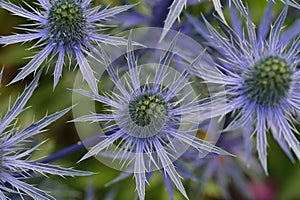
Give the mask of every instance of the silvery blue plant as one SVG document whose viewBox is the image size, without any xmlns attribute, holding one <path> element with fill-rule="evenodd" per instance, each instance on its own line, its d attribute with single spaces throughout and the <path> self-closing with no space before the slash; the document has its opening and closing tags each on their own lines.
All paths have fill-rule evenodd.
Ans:
<svg viewBox="0 0 300 200">
<path fill-rule="evenodd" d="M 230 9 L 232 27 L 224 25 L 222 27 L 222 31 L 216 29 L 204 18 L 205 26 L 191 17 L 188 17 L 192 23 L 218 54 L 213 67 L 209 69 L 207 67 L 199 66 L 192 69 L 193 72 L 201 77 L 207 82 L 214 84 L 219 84 L 224 86 L 224 90 L 216 94 L 211 100 L 215 104 L 209 109 L 213 116 L 224 116 L 230 112 L 232 116 L 231 122 L 226 129 L 228 131 L 239 128 L 243 128 L 244 139 L 248 154 L 250 154 L 253 135 L 256 135 L 256 144 L 259 159 L 266 173 L 267 173 L 267 136 L 270 132 L 287 155 L 293 160 L 293 151 L 298 159 L 300 159 L 300 144 L 296 137 L 299 132 L 295 127 L 296 120 L 295 116 L 300 110 L 299 100 L 300 98 L 299 86 L 300 82 L 300 74 L 297 68 L 300 62 L 299 51 L 300 38 L 299 33 L 299 24 L 292 25 L 287 31 L 283 31 L 284 23 L 288 9 L 287 4 L 283 9 L 273 24 L 271 24 L 272 18 L 272 8 L 274 3 L 270 1 L 257 32 L 254 24 L 251 20 L 248 9 L 238 8 L 238 12 L 242 13 L 244 21 L 241 21 L 237 11 L 233 8 Z M 242 26 L 246 23 L 246 27 Z"/>
<path fill-rule="evenodd" d="M 132 5 L 100 9 L 100 7 L 90 7 L 91 0 L 39 0 L 38 5 L 42 8 L 42 12 L 28 5 L 30 11 L 9 2 L 1 0 L 0 6 L 18 16 L 23 17 L 33 22 L 25 25 L 29 28 L 20 28 L 28 32 L 24 34 L 18 34 L 0 37 L 0 44 L 8 45 L 10 44 L 27 42 L 33 40 L 37 40 L 36 44 L 32 47 L 43 47 L 30 61 L 11 82 L 12 83 L 22 80 L 30 74 L 38 69 L 49 56 L 51 60 L 57 55 L 57 59 L 54 71 L 54 88 L 62 75 L 62 71 L 65 61 L 66 54 L 71 59 L 74 54 L 78 65 L 82 73 L 84 79 L 86 80 L 93 91 L 97 91 L 97 85 L 94 73 L 83 54 L 90 52 L 93 48 L 92 44 L 101 42 L 114 45 L 126 45 L 126 40 L 121 38 L 98 33 L 107 26 L 103 22 L 114 16 L 131 8 Z"/>
<path fill-rule="evenodd" d="M 188 75 L 187 71 L 182 72 L 179 77 L 173 77 L 173 81 L 168 83 L 168 87 L 164 86 L 163 81 L 166 77 L 168 73 L 168 68 L 173 56 L 173 52 L 177 37 L 174 38 L 169 47 L 163 55 L 155 69 L 154 83 L 147 82 L 143 84 L 140 78 L 142 69 L 138 67 L 133 50 L 131 38 L 130 34 L 127 47 L 127 66 L 129 70 L 129 77 L 125 78 L 125 83 L 122 81 L 111 62 L 109 57 L 102 47 L 100 51 L 108 73 L 117 90 L 106 96 L 77 89 L 74 91 L 100 102 L 109 107 L 107 111 L 112 113 L 103 114 L 95 113 L 77 118 L 73 121 L 80 122 L 88 121 L 95 122 L 103 122 L 110 125 L 105 128 L 113 133 L 105 135 L 103 140 L 91 147 L 89 151 L 81 160 L 87 159 L 92 156 L 100 155 L 106 152 L 112 152 L 112 165 L 117 165 L 119 161 L 122 165 L 121 170 L 127 170 L 134 176 L 136 183 L 136 188 L 139 199 L 143 200 L 145 197 L 145 187 L 148 179 L 145 177 L 152 171 L 161 170 L 166 178 L 172 182 L 185 198 L 188 199 L 185 189 L 181 181 L 181 177 L 178 173 L 173 163 L 178 157 L 181 150 L 179 147 L 183 145 L 193 147 L 202 153 L 207 152 L 211 152 L 224 155 L 232 155 L 207 142 L 196 137 L 192 133 L 197 130 L 198 126 L 185 129 L 181 127 L 187 124 L 196 122 L 201 116 L 197 115 L 199 105 L 197 100 L 186 103 L 184 98 L 178 99 L 177 94 L 181 92 L 187 83 L 186 79 Z M 133 169 L 127 169 L 128 166 Z M 183 116 L 190 116 L 186 118 Z"/>
<path fill-rule="evenodd" d="M 26 103 L 29 99 L 37 86 L 40 74 L 39 72 L 34 80 L 27 86 L 11 108 L 9 108 L 4 117 L 0 118 L 0 176 L 0 199 L 11 199 L 17 195 L 23 199 L 27 196 L 37 199 L 49 200 L 50 199 L 55 199 L 47 193 L 30 184 L 26 183 L 26 180 L 35 175 L 35 173 L 39 173 L 43 175 L 49 174 L 63 176 L 85 176 L 90 175 L 93 173 L 64 168 L 58 166 L 47 164 L 38 160 L 30 160 L 31 154 L 39 148 L 41 144 L 34 146 L 30 143 L 31 139 L 38 134 L 44 131 L 46 127 L 58 119 L 71 110 L 71 107 L 47 116 L 40 120 L 29 125 L 22 130 L 14 126 L 18 116 L 25 108 Z"/>
<path fill-rule="evenodd" d="M 62 190 L 68 190 L 68 194 L 61 197 L 55 193 L 55 187 L 46 188 L 59 182 L 44 181 L 44 188 L 36 182 L 31 184 L 36 175 L 82 176 L 93 175 L 92 173 L 47 164 L 88 147 L 88 152 L 79 160 L 82 161 L 93 156 L 110 167 L 122 171 L 118 177 L 105 185 L 113 187 L 104 198 L 108 200 L 118 198 L 117 192 L 123 189 L 114 183 L 134 177 L 136 189 L 135 199 L 145 199 L 147 185 L 158 180 L 152 175 L 157 171 L 161 171 L 164 188 L 172 200 L 181 194 L 186 199 L 197 196 L 192 194 L 195 188 L 202 196 L 201 184 L 206 181 L 214 181 L 224 198 L 231 199 L 231 187 L 246 199 L 250 199 L 248 178 L 252 182 L 255 178 L 252 172 L 259 173 L 259 178 L 264 177 L 260 165 L 268 174 L 267 157 L 268 138 L 273 136 L 288 157 L 294 162 L 294 155 L 300 160 L 299 128 L 300 112 L 300 78 L 299 67 L 300 19 L 295 19 L 293 24 L 284 23 L 290 9 L 297 12 L 300 6 L 295 0 L 269 0 L 266 10 L 257 30 L 251 18 L 249 8 L 240 0 L 211 0 L 218 15 L 205 15 L 213 10 L 203 12 L 202 22 L 196 20 L 188 14 L 182 15 L 184 7 L 189 7 L 209 0 L 145 0 L 137 6 L 126 4 L 133 1 L 121 0 L 116 2 L 124 5 L 110 8 L 92 7 L 92 0 L 37 0 L 34 7 L 23 2 L 28 9 L 16 5 L 6 0 L 0 0 L 0 7 L 18 16 L 25 18 L 29 22 L 18 28 L 24 32 L 18 34 L 0 37 L 0 45 L 4 46 L 17 43 L 35 42 L 32 48 L 38 51 L 11 82 L 15 83 L 35 73 L 34 79 L 5 113 L 0 115 L 0 199 L 34 199 L 75 198 L 83 192 L 77 191 L 75 195 L 70 195 L 69 187 L 56 187 Z M 55 60 L 53 89 L 57 86 L 67 61 L 79 67 L 82 75 L 92 91 L 77 89 L 72 90 L 101 104 L 97 112 L 74 119 L 74 122 L 95 122 L 104 129 L 96 135 L 81 141 L 45 158 L 33 159 L 42 144 L 36 145 L 32 140 L 48 126 L 70 111 L 72 107 L 48 115 L 22 129 L 18 127 L 19 115 L 27 109 L 26 104 L 36 89 L 42 70 L 35 74 L 39 68 L 49 67 L 52 60 Z M 166 42 L 168 48 L 144 59 L 153 48 L 145 49 L 134 49 L 131 32 L 128 40 L 106 34 L 115 23 L 113 16 L 123 23 L 121 28 L 144 25 L 148 26 L 163 27 L 160 42 Z M 184 55 L 176 51 L 181 45 L 193 49 L 192 45 L 184 40 L 177 42 L 177 36 L 171 41 L 163 40 L 172 27 L 182 33 L 194 35 L 190 23 L 201 35 L 199 42 L 208 50 L 187 64 Z M 213 144 L 202 139 L 202 130 L 208 136 L 210 130 L 202 129 L 214 117 L 218 118 L 218 126 L 226 120 L 224 130 L 216 131 L 219 141 Z M 96 74 L 90 66 L 86 55 L 100 60 L 99 66 L 106 68 L 103 79 L 109 83 L 104 83 L 98 92 Z M 110 45 L 127 47 L 125 59 L 111 61 L 110 56 L 115 57 Z M 195 86 L 202 86 L 202 79 L 209 87 L 209 99 L 193 94 Z M 96 188 L 100 184 L 87 184 L 85 199 L 98 199 Z M 272 9 L 275 2 L 286 5 L 272 24 Z M 256 147 L 260 163 L 253 156 L 253 137 L 256 141 Z M 145 61 L 152 62 L 161 55 L 159 64 L 138 65 Z M 221 27 L 215 28 L 212 20 L 216 20 Z M 2 83 L 0 94 L 7 92 Z M 184 180 L 190 181 L 190 188 L 186 187 Z M 3 68 L 0 72 L 0 85 L 3 77 Z M 150 42 L 152 38 L 140 37 Z M 56 104 L 59 105 L 61 99 L 55 99 Z M 99 169 L 101 176 L 108 176 Z M 226 20 L 227 13 L 232 20 Z M 173 25 L 181 16 L 182 20 Z M 1 52 L 0 59 L 6 55 Z M 83 134 L 89 134 L 87 128 Z M 113 89 L 106 86 L 114 85 Z"/>
</svg>

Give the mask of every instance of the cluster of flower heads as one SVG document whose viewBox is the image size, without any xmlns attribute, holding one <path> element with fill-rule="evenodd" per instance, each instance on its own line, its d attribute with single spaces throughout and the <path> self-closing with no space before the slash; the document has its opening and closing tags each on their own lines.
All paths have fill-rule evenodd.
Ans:
<svg viewBox="0 0 300 200">
<path fill-rule="evenodd" d="M 201 121 L 215 117 L 225 118 L 231 122 L 221 132 L 233 132 L 241 127 L 247 158 L 252 157 L 252 140 L 255 134 L 259 161 L 267 174 L 267 135 L 269 131 L 292 161 L 295 155 L 300 161 L 300 144 L 296 136 L 299 132 L 295 125 L 300 113 L 300 73 L 297 68 L 300 63 L 299 52 L 300 30 L 298 21 L 286 31 L 282 31 L 289 6 L 300 7 L 295 1 L 282 1 L 287 3 L 273 24 L 272 21 L 272 9 L 274 2 L 270 0 L 257 32 L 251 19 L 249 9 L 239 0 L 228 1 L 231 20 L 226 23 L 219 0 L 213 0 L 214 6 L 220 17 L 221 31 L 213 27 L 205 17 L 198 20 L 186 14 L 188 20 L 209 46 L 204 54 L 197 57 L 184 69 L 167 84 L 163 81 L 169 76 L 169 69 L 172 64 L 174 47 L 177 41 L 177 35 L 170 43 L 167 50 L 162 54 L 158 64 L 153 66 L 155 72 L 153 81 L 142 80 L 143 67 L 139 66 L 133 48 L 131 32 L 128 39 L 101 34 L 101 30 L 106 27 L 105 21 L 122 12 L 132 9 L 135 5 L 127 5 L 110 8 L 90 7 L 91 0 L 38 0 L 41 11 L 27 5 L 30 11 L 6 1 L 0 0 L 0 6 L 16 15 L 29 19 L 33 23 L 21 28 L 29 33 L 0 37 L 0 44 L 6 45 L 37 40 L 33 48 L 42 48 L 10 83 L 18 82 L 44 65 L 47 59 L 56 60 L 54 71 L 54 88 L 61 77 L 66 55 L 71 60 L 74 55 L 84 79 L 92 91 L 76 89 L 74 91 L 110 107 L 106 114 L 96 113 L 74 119 L 74 122 L 92 121 L 106 124 L 109 134 L 104 134 L 99 142 L 90 148 L 87 154 L 82 157 L 81 161 L 93 156 L 104 156 L 112 158 L 112 163 L 124 171 L 116 180 L 120 180 L 130 175 L 134 175 L 138 199 L 145 200 L 145 189 L 153 171 L 161 170 L 170 199 L 173 199 L 173 184 L 187 200 L 188 197 L 180 176 L 199 181 L 195 173 L 184 169 L 184 164 L 193 164 L 193 171 L 205 166 L 206 172 L 203 180 L 211 179 L 215 174 L 225 198 L 231 198 L 226 190 L 227 186 L 226 177 L 231 178 L 238 188 L 245 190 L 247 182 L 242 178 L 244 172 L 235 162 L 232 154 L 198 137 L 197 133 Z M 71 107 L 48 116 L 20 131 L 14 126 L 13 122 L 21 112 L 37 85 L 40 75 L 40 71 L 0 121 L 0 199 L 12 199 L 15 194 L 22 196 L 28 195 L 35 199 L 54 199 L 49 194 L 25 182 L 35 172 L 67 176 L 85 176 L 93 173 L 62 168 L 29 159 L 32 152 L 40 146 L 31 147 L 28 140 L 44 130 L 44 128 L 72 109 Z M 84 55 L 96 54 L 104 64 L 108 74 L 117 89 L 107 96 L 100 94 L 94 72 Z M 127 46 L 126 63 L 128 70 L 127 78 L 122 80 L 103 47 L 99 43 Z M 190 76 L 197 76 L 209 84 L 221 85 L 223 89 L 204 99 L 191 98 L 191 93 L 185 93 L 189 88 Z M 165 23 L 165 28 L 170 28 L 188 1 L 173 1 Z M 209 161 L 199 159 L 209 153 L 215 158 Z M 232 140 L 225 140 L 227 144 L 217 143 L 222 147 L 226 147 Z M 167 29 L 162 31 L 161 40 L 167 35 Z M 203 65 L 202 59 L 209 61 L 207 65 Z M 244 192 L 245 198 L 249 198 L 249 192 Z M 0 74 L 0 82 L 3 74 L 3 69 Z M 215 51 L 214 55 L 208 54 Z"/>
</svg>

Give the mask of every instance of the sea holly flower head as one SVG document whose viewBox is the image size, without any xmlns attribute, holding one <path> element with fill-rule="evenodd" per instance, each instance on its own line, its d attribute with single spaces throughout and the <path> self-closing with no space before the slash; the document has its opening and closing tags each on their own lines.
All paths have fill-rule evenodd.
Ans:
<svg viewBox="0 0 300 200">
<path fill-rule="evenodd" d="M 49 11 L 48 18 L 48 28 L 51 35 L 57 44 L 71 48 L 84 39 L 86 36 L 85 30 L 87 29 L 87 19 L 83 11 L 83 9 L 78 2 L 71 0 L 65 0 L 61 1 L 55 1 Z"/>
<path fill-rule="evenodd" d="M 66 109 L 44 117 L 44 118 L 28 126 L 22 130 L 16 129 L 14 122 L 19 114 L 23 111 L 26 103 L 37 86 L 40 73 L 38 74 L 28 87 L 26 87 L 23 93 L 18 98 L 14 104 L 0 120 L 0 167 L 1 171 L 0 176 L 0 199 L 10 199 L 12 195 L 17 195 L 23 198 L 29 196 L 35 199 L 43 199 L 48 200 L 54 198 L 45 192 L 25 182 L 29 178 L 34 175 L 35 172 L 45 175 L 46 174 L 50 174 L 62 176 L 83 176 L 90 175 L 93 173 L 69 169 L 47 164 L 36 160 L 31 161 L 30 158 L 31 154 L 41 146 L 39 145 L 30 148 L 28 143 L 32 137 L 44 131 L 46 127 L 58 119 L 72 109 L 70 108 Z"/>
<path fill-rule="evenodd" d="M 211 106 L 210 109 L 214 116 L 224 116 L 225 114 L 232 113 L 233 120 L 226 130 L 229 131 L 241 127 L 244 129 L 244 138 L 246 147 L 251 147 L 253 133 L 256 135 L 257 149 L 260 161 L 266 173 L 267 171 L 267 133 L 271 132 L 273 136 L 287 155 L 293 160 L 292 151 L 300 160 L 300 145 L 295 135 L 300 133 L 295 126 L 296 119 L 295 116 L 300 110 L 299 102 L 300 96 L 299 88 L 300 80 L 300 74 L 296 67 L 300 64 L 299 51 L 300 38 L 299 33 L 300 29 L 297 23 L 293 25 L 285 32 L 283 32 L 284 22 L 288 9 L 287 4 L 277 18 L 273 25 L 271 25 L 272 15 L 272 8 L 274 3 L 270 1 L 267 6 L 264 17 L 256 33 L 254 24 L 251 20 L 249 12 L 245 7 L 238 7 L 238 9 L 246 21 L 246 34 L 244 34 L 242 26 L 243 23 L 234 8 L 230 9 L 232 21 L 232 28 L 228 26 L 222 26 L 224 32 L 220 33 L 208 22 L 204 19 L 206 27 L 188 15 L 188 17 L 191 22 L 209 43 L 213 49 L 219 53 L 221 59 L 215 59 L 215 67 L 212 71 L 202 66 L 193 68 L 192 71 L 200 76 L 206 81 L 212 83 L 224 85 L 225 91 L 219 93 L 213 98 L 212 102 L 221 102 L 219 106 Z M 248 155 L 250 154 L 251 148 L 247 148 Z M 228 104 L 224 103 L 224 99 L 228 99 Z"/>
<path fill-rule="evenodd" d="M 245 94 L 251 100 L 252 100 L 258 104 L 268 106 L 276 105 L 282 98 L 286 96 L 289 91 L 291 86 L 292 80 L 293 71 L 289 63 L 287 63 L 284 59 L 274 56 L 269 56 L 257 62 L 246 71 L 243 76 L 244 80 L 243 84 L 244 88 Z"/>
<path fill-rule="evenodd" d="M 176 73 L 170 69 L 169 65 L 172 61 L 174 48 L 177 38 L 175 37 L 168 48 L 161 57 L 158 64 L 151 67 L 155 72 L 151 79 L 151 73 L 146 70 L 148 66 L 138 65 L 133 51 L 131 33 L 128 40 L 126 57 L 127 61 L 126 67 L 130 71 L 120 78 L 105 50 L 101 47 L 101 55 L 103 62 L 106 66 L 108 74 L 116 87 L 111 94 L 105 96 L 97 93 L 93 93 L 78 89 L 74 91 L 100 102 L 109 107 L 106 114 L 102 114 L 96 113 L 80 117 L 73 121 L 80 122 L 88 121 L 97 122 L 103 122 L 110 125 L 106 128 L 111 133 L 102 136 L 102 141 L 89 148 L 89 152 L 80 160 L 86 159 L 92 156 L 98 156 L 101 162 L 101 156 L 105 159 L 112 158 L 105 163 L 112 167 L 134 175 L 136 183 L 137 196 L 141 199 L 145 199 L 145 186 L 148 181 L 147 176 L 156 170 L 161 170 L 169 182 L 174 184 L 184 197 L 188 198 L 180 177 L 173 163 L 182 155 L 187 148 L 192 147 L 196 148 L 203 156 L 209 152 L 226 155 L 232 155 L 225 151 L 195 136 L 201 116 L 198 115 L 199 111 L 199 104 L 195 97 L 191 98 L 190 94 L 192 89 L 188 80 L 189 74 L 186 70 L 181 73 Z M 163 81 L 168 79 L 167 83 Z"/>
<path fill-rule="evenodd" d="M 115 45 L 126 45 L 126 41 L 122 38 L 105 35 L 98 32 L 106 26 L 102 22 L 112 17 L 133 7 L 128 5 L 111 8 L 100 9 L 100 7 L 90 8 L 91 0 L 39 0 L 37 4 L 42 7 L 43 11 L 37 10 L 29 6 L 31 11 L 25 9 L 8 2 L 1 0 L 0 6 L 16 15 L 26 18 L 33 21 L 29 28 L 24 29 L 29 33 L 0 37 L 0 44 L 7 45 L 22 42 L 27 42 L 33 40 L 38 40 L 34 47 L 39 47 L 43 46 L 42 50 L 34 56 L 31 60 L 11 82 L 12 83 L 19 81 L 23 79 L 33 72 L 37 70 L 48 57 L 52 58 L 57 56 L 57 59 L 54 71 L 54 88 L 62 75 L 62 70 L 66 55 L 70 56 L 75 55 L 78 64 L 83 76 L 93 91 L 97 91 L 97 84 L 92 70 L 83 54 L 90 52 L 93 48 L 93 43 L 103 43 Z"/>
</svg>

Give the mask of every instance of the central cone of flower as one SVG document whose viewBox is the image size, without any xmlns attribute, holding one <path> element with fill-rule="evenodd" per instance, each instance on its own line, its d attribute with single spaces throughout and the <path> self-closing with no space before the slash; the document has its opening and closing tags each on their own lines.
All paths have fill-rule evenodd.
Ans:
<svg viewBox="0 0 300 200">
<path fill-rule="evenodd" d="M 257 102 L 258 104 L 270 106 L 275 104 L 279 101 L 284 97 L 285 97 L 289 90 L 292 80 L 292 76 L 293 72 L 291 67 L 284 59 L 274 56 L 270 56 L 264 59 L 251 66 L 248 70 L 244 75 L 244 82 L 243 82 L 245 90 L 246 95 L 251 99 Z"/>
<path fill-rule="evenodd" d="M 50 33 L 52 37 L 57 44 L 65 45 L 63 46 L 71 47 L 79 43 L 84 38 L 86 27 L 86 23 L 87 21 L 82 8 L 76 1 L 72 0 L 59 0 L 54 2 L 49 12 L 48 19 L 48 25 Z"/>
<path fill-rule="evenodd" d="M 168 114 L 168 108 L 166 103 L 163 98 L 158 95 L 151 93 L 146 93 L 139 96 L 138 96 L 131 101 L 129 103 L 129 113 L 132 120 L 135 124 L 139 126 L 144 127 L 155 121 L 164 119 Z"/>
</svg>

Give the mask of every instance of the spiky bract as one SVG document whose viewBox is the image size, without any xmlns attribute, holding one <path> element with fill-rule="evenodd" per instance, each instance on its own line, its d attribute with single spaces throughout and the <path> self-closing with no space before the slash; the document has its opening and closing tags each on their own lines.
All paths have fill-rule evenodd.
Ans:
<svg viewBox="0 0 300 200">
<path fill-rule="evenodd" d="M 71 107 L 47 116 L 37 122 L 33 123 L 21 131 L 14 127 L 14 122 L 16 118 L 24 109 L 26 103 L 37 86 L 40 73 L 39 73 L 32 82 L 18 98 L 14 104 L 0 121 L 0 199 L 11 199 L 15 194 L 23 199 L 25 196 L 29 196 L 35 199 L 48 200 L 54 198 L 45 192 L 25 182 L 29 178 L 34 175 L 34 173 L 59 175 L 60 176 L 83 176 L 90 175 L 93 173 L 58 167 L 58 166 L 46 164 L 35 160 L 31 161 L 30 158 L 31 154 L 41 146 L 39 145 L 30 148 L 29 140 L 34 136 L 44 131 L 47 126 L 58 119 L 71 110 Z"/>
</svg>

